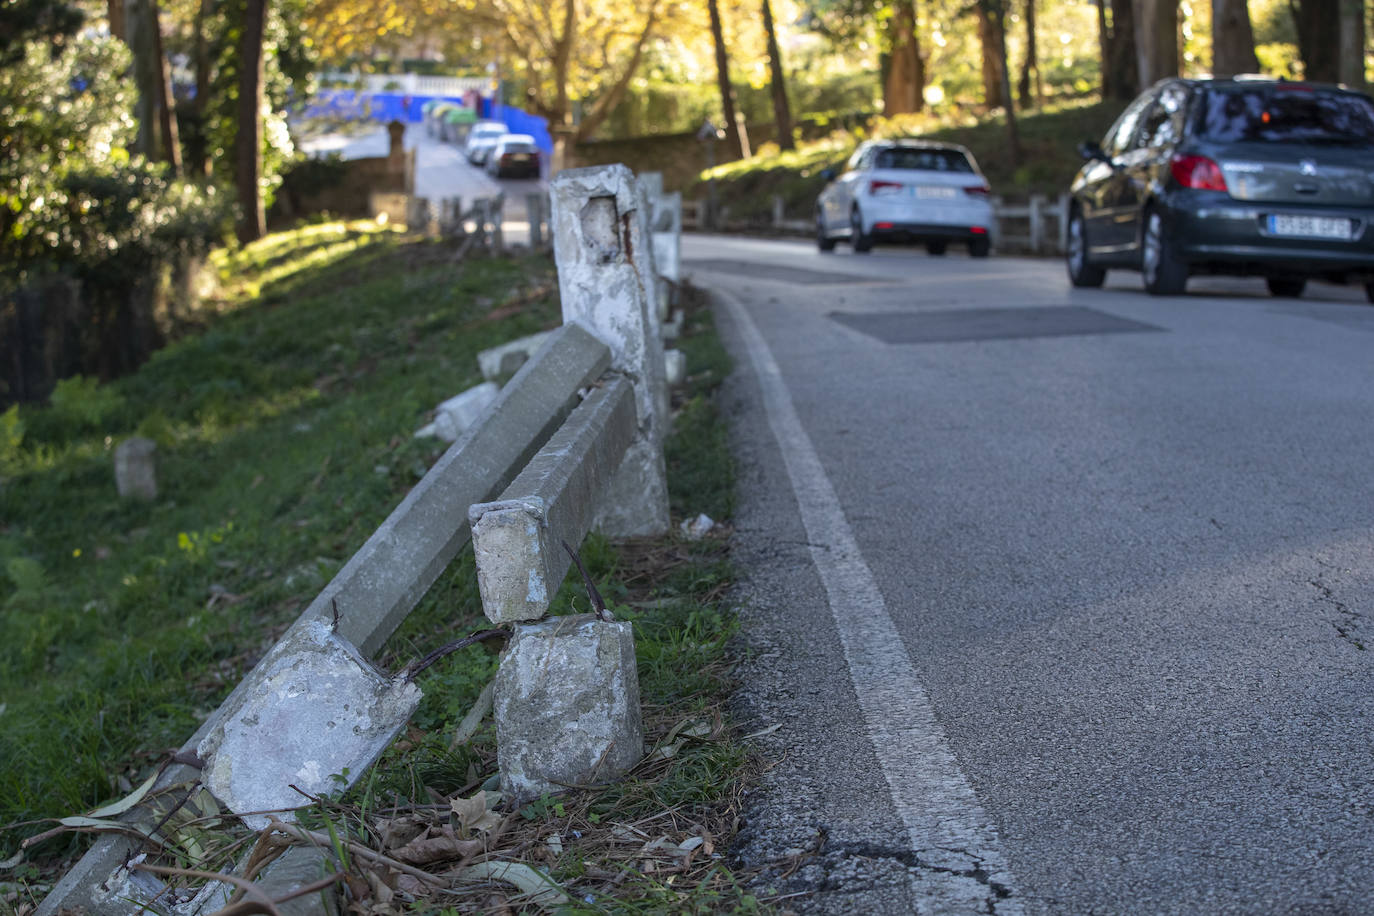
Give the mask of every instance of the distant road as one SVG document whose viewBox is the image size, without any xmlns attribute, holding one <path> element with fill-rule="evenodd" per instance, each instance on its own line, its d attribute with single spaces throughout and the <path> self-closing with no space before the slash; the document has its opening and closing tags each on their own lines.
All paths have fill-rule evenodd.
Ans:
<svg viewBox="0 0 1374 916">
<path fill-rule="evenodd" d="M 443 198 L 461 197 L 466 207 L 474 199 L 505 193 L 505 229 L 508 241 L 522 243 L 529 239 L 525 196 L 547 187 L 547 182 L 537 179 L 492 179 L 482 169 L 469 165 L 459 145 L 443 142 L 430 136 L 422 124 L 408 124 L 405 136 L 405 147 L 416 152 L 415 194 L 436 203 Z M 386 156 L 390 140 L 383 125 L 375 130 L 356 137 L 334 135 L 313 140 L 302 145 L 307 152 L 338 152 L 346 159 Z"/>
<path fill-rule="evenodd" d="M 1112 273 L 1104 290 L 1070 290 L 1060 262 L 881 249 L 872 256 L 819 255 L 812 244 L 689 235 L 682 250 L 691 281 L 708 289 L 738 369 L 724 395 L 740 467 L 734 558 L 745 574 L 744 637 L 751 648 L 738 710 L 775 762 L 747 804 L 738 850 L 748 864 L 791 856 L 795 869 L 769 879 L 799 913 L 1195 914 L 1368 913 L 1374 906 L 1374 316 L 1361 289 L 1312 284 L 1302 300 L 1270 298 L 1261 280 L 1198 279 L 1187 297 L 1149 298 L 1136 274 Z"/>
</svg>

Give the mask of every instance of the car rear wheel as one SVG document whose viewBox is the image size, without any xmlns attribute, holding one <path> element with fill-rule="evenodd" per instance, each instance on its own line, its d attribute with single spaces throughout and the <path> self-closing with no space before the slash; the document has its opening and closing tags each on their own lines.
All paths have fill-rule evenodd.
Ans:
<svg viewBox="0 0 1374 916">
<path fill-rule="evenodd" d="M 1374 282 L 1365 283 L 1365 288 L 1367 299 L 1370 303 L 1374 303 Z"/>
<path fill-rule="evenodd" d="M 947 242 L 943 240 L 927 242 L 925 246 L 927 251 L 931 255 L 939 256 L 945 254 L 947 249 Z"/>
<path fill-rule="evenodd" d="M 1299 278 L 1292 278 L 1270 277 L 1266 282 L 1272 296 L 1284 298 L 1297 298 L 1301 296 L 1305 288 L 1306 280 Z"/>
<path fill-rule="evenodd" d="M 851 242 L 853 249 L 856 253 L 867 253 L 872 249 L 873 243 L 872 237 L 864 233 L 861 213 L 856 206 L 851 213 Z"/>
<path fill-rule="evenodd" d="M 824 252 L 832 252 L 836 245 L 836 241 L 828 235 L 822 214 L 819 211 L 816 216 L 816 238 L 819 251 Z"/>
<path fill-rule="evenodd" d="M 1100 267 L 1090 264 L 1088 258 L 1088 243 L 1082 214 L 1076 211 L 1071 216 L 1067 232 L 1068 249 L 1066 256 L 1066 264 L 1069 278 L 1072 285 L 1079 288 L 1097 288 L 1103 285 L 1107 271 Z"/>
<path fill-rule="evenodd" d="M 984 258 L 988 256 L 990 252 L 990 241 L 985 237 L 980 237 L 970 241 L 968 246 L 969 256 L 976 258 Z"/>
<path fill-rule="evenodd" d="M 1188 276 L 1187 265 L 1177 256 L 1172 243 L 1165 234 L 1162 218 L 1158 210 L 1147 210 L 1141 253 L 1141 267 L 1146 291 L 1152 295 L 1177 295 L 1184 292 Z"/>
</svg>

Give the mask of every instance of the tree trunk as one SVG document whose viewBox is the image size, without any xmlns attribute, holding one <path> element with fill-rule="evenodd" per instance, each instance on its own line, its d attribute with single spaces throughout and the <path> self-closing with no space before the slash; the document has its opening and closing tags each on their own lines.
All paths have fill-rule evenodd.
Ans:
<svg viewBox="0 0 1374 916">
<path fill-rule="evenodd" d="M 730 148 L 740 158 L 748 158 L 749 152 L 747 133 L 736 110 L 735 95 L 730 79 L 728 59 L 719 9 L 717 0 L 708 0 L 708 8 L 715 53 L 719 89 L 721 97 L 724 128 Z"/>
<path fill-rule="evenodd" d="M 1022 108 L 1037 107 L 1043 101 L 1043 89 L 1038 62 L 1038 56 L 1036 26 L 1036 0 L 1025 0 L 1026 48 L 1018 85 L 1018 94 Z"/>
<path fill-rule="evenodd" d="M 786 88 L 785 75 L 772 15 L 770 0 L 762 0 L 762 12 L 767 44 L 767 51 L 769 60 L 771 88 L 777 141 L 780 150 L 792 150 L 795 146 L 792 134 L 793 128 L 791 111 Z"/>
<path fill-rule="evenodd" d="M 1137 72 L 1140 86 L 1146 88 L 1162 78 L 1178 75 L 1178 0 L 1135 0 L 1134 20 L 1137 25 L 1135 31 Z"/>
<path fill-rule="evenodd" d="M 1134 54 L 1135 32 L 1132 0 L 1097 0 L 1102 68 L 1102 93 L 1104 100 L 1128 101 L 1136 96 L 1139 86 Z"/>
<path fill-rule="evenodd" d="M 193 63 L 195 79 L 195 95 L 187 115 L 188 127 L 186 134 L 186 171 L 197 179 L 210 177 L 211 167 L 205 134 L 207 105 L 210 93 L 212 66 L 209 43 L 206 33 L 206 21 L 213 11 L 214 0 L 200 0 L 193 24 Z"/>
<path fill-rule="evenodd" d="M 127 32 L 124 0 L 107 0 L 107 16 L 112 36 L 123 41 L 127 41 Z"/>
<path fill-rule="evenodd" d="M 1006 47 L 1005 10 L 1002 0 L 986 0 L 989 4 L 989 17 L 992 21 L 995 29 L 996 51 L 1000 75 L 1000 90 L 1007 103 L 1004 107 L 1007 127 L 1010 158 L 1013 167 L 1019 166 L 1023 157 L 1015 108 L 1012 100 L 1008 57 Z"/>
<path fill-rule="evenodd" d="M 924 108 L 925 63 L 919 41 L 915 0 L 896 0 L 889 26 L 891 50 L 887 77 L 884 89 L 884 116 L 919 112 Z"/>
<path fill-rule="evenodd" d="M 132 59 L 131 71 L 136 95 L 134 111 L 138 129 L 132 150 L 150 159 L 157 159 L 160 147 L 161 121 L 159 114 L 160 73 L 156 51 L 155 27 L 150 0 L 127 0 L 122 5 L 124 40 L 130 51 Z"/>
<path fill-rule="evenodd" d="M 1003 0 L 980 0 L 977 7 L 978 32 L 982 51 L 981 70 L 985 106 L 991 110 L 1003 105 L 1003 76 L 1002 57 L 999 53 L 1000 44 L 995 18 L 989 8 L 990 3 L 999 3 Z"/>
<path fill-rule="evenodd" d="M 1366 34 L 1365 13 L 1363 0 L 1341 0 L 1339 14 L 1340 23 L 1339 28 L 1340 44 L 1339 51 L 1340 81 L 1350 87 L 1362 92 L 1366 90 L 1364 50 Z"/>
<path fill-rule="evenodd" d="M 1212 0 L 1213 21 L 1212 26 L 1213 52 L 1212 73 L 1217 77 L 1229 77 L 1241 73 L 1258 73 L 1259 65 L 1255 54 L 1253 32 L 1246 0 Z"/>
<path fill-rule="evenodd" d="M 1341 74 L 1339 49 L 1341 45 L 1340 26 L 1340 0 L 1289 0 L 1298 36 L 1299 54 L 1303 62 L 1305 79 L 1322 82 L 1339 82 Z"/>
<path fill-rule="evenodd" d="M 153 39 L 163 160 L 167 163 L 173 176 L 181 175 L 182 160 L 170 72 L 164 52 L 160 27 L 160 17 L 157 0 L 148 0 Z"/>
<path fill-rule="evenodd" d="M 264 207 L 259 185 L 261 176 L 263 131 L 261 114 L 263 70 L 262 48 L 266 15 L 266 0 L 246 0 L 240 48 L 239 68 L 238 129 L 235 141 L 235 183 L 241 212 L 236 234 L 241 242 L 246 243 L 261 238 L 266 232 Z"/>
</svg>

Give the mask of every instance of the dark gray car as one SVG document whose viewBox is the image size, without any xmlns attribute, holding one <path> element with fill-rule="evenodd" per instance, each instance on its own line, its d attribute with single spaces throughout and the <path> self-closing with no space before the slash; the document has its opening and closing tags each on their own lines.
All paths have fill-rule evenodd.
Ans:
<svg viewBox="0 0 1374 916">
<path fill-rule="evenodd" d="M 1067 262 L 1070 281 L 1080 287 L 1101 286 L 1108 268 L 1140 269 L 1147 292 L 1164 295 L 1183 293 L 1189 274 L 1216 273 L 1265 276 L 1274 296 L 1299 296 L 1310 278 L 1363 283 L 1371 303 L 1374 298 L 1374 101 L 1362 94 L 1330 85 L 1241 77 L 1223 80 L 1166 79 L 1131 102 L 1100 144 L 1088 141 L 1079 148 L 1087 161 L 1072 183 Z"/>
</svg>

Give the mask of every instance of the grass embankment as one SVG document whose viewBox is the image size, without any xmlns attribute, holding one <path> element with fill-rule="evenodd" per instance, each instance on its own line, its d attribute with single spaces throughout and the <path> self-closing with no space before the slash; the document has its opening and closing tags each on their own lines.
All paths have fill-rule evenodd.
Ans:
<svg viewBox="0 0 1374 916">
<path fill-rule="evenodd" d="M 437 402 L 480 381 L 474 355 L 485 347 L 559 323 L 556 277 L 546 256 L 455 262 L 453 248 L 359 225 L 330 224 L 282 233 L 217 262 L 224 294 L 207 312 L 207 330 L 164 349 L 138 373 L 105 386 L 69 381 L 46 407 L 11 410 L 0 427 L 0 859 L 13 857 L 24 838 L 129 791 L 181 744 L 443 452 L 443 442 L 412 437 Z M 613 542 L 593 536 L 582 558 L 617 615 L 636 624 L 647 739 L 659 748 L 631 776 L 609 789 L 547 799 L 489 820 L 449 812 L 449 799 L 473 799 L 495 771 L 495 743 L 489 719 L 470 740 L 454 742 L 455 728 L 494 674 L 496 657 L 478 645 L 453 654 L 418 677 L 425 697 L 406 734 L 348 798 L 322 804 L 309 820 L 335 830 L 359 912 L 454 912 L 530 901 L 507 884 L 458 879 L 453 868 L 494 859 L 537 866 L 587 912 L 753 908 L 713 848 L 730 834 L 746 756 L 721 719 L 720 705 L 729 686 L 725 644 L 734 624 L 720 600 L 731 574 L 723 539 Z M 704 311 L 693 314 L 683 344 L 693 378 L 682 393 L 668 456 L 674 515 L 730 515 L 732 465 L 709 395 L 729 368 Z M 469 550 L 438 581 L 378 660 L 391 671 L 484 624 Z M 69 832 L 25 850 L 25 861 L 0 870 L 0 912 L 26 912 L 86 840 Z M 150 504 L 121 501 L 113 489 L 112 446 L 135 432 L 157 441 L 159 496 Z M 173 865 L 219 868 L 231 835 L 193 825 L 178 834 L 168 825 Z M 377 849 L 445 878 L 440 891 L 349 853 L 349 844 Z M 396 851 L 414 839 L 477 840 L 428 858 Z M 558 596 L 556 611 L 588 610 L 585 595 L 569 581 Z"/>
<path fill-rule="evenodd" d="M 841 169 L 859 142 L 872 137 L 914 137 L 962 144 L 970 149 L 989 180 L 993 193 L 1008 199 L 1023 199 L 1033 192 L 1054 196 L 1066 190 L 1082 161 L 1075 148 L 1083 139 L 1099 139 L 1119 114 L 1123 105 L 1114 102 L 1102 104 L 1077 104 L 1018 117 L 1018 127 L 1024 156 L 1019 164 L 1012 161 L 1004 118 L 954 123 L 927 116 L 907 116 L 889 120 L 878 119 L 867 129 L 834 132 L 827 138 L 785 153 L 775 151 L 715 167 L 684 193 L 693 198 L 706 196 L 705 179 L 715 178 L 719 200 L 728 202 L 730 219 L 765 223 L 771 219 L 774 195 L 781 195 L 788 218 L 807 219 L 814 213 L 816 199 L 826 182 L 820 176 L 825 168 Z"/>
</svg>

